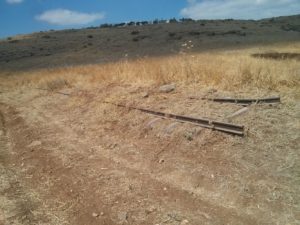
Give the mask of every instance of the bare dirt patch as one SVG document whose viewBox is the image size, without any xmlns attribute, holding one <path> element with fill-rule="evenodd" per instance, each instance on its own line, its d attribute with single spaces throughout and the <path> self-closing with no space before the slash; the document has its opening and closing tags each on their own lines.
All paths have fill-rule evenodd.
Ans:
<svg viewBox="0 0 300 225">
<path fill-rule="evenodd" d="M 286 60 L 291 59 L 300 60 L 300 54 L 298 53 L 285 53 L 273 52 L 271 53 L 260 53 L 252 54 L 252 56 L 258 58 L 262 58 L 278 60 Z"/>
</svg>

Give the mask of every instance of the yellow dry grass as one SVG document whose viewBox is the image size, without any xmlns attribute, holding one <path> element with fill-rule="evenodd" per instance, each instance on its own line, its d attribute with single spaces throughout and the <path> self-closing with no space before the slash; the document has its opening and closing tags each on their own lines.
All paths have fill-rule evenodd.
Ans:
<svg viewBox="0 0 300 225">
<path fill-rule="evenodd" d="M 269 90 L 280 90 L 286 88 L 299 89 L 300 85 L 300 63 L 296 59 L 282 60 L 274 60 L 258 58 L 253 58 L 250 54 L 273 51 L 300 53 L 300 43 L 293 43 L 280 46 L 254 48 L 250 48 L 241 50 L 211 52 L 209 53 L 196 53 L 186 52 L 183 50 L 181 54 L 166 57 L 150 58 L 143 58 L 131 61 L 125 59 L 115 63 L 91 65 L 84 65 L 38 70 L 27 72 L 20 72 L 6 77 L 5 81 L 9 81 L 10 87 L 23 86 L 36 86 L 53 89 L 61 88 L 65 85 L 70 86 L 92 86 L 104 82 L 132 83 L 147 84 L 161 84 L 171 82 L 186 84 L 198 84 L 216 87 L 225 90 L 235 90 L 247 88 L 255 88 Z"/>
</svg>

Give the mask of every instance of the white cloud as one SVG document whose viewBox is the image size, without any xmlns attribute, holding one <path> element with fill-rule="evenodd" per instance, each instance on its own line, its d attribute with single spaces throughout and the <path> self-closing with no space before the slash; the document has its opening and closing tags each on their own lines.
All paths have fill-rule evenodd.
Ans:
<svg viewBox="0 0 300 225">
<path fill-rule="evenodd" d="M 7 3 L 12 4 L 18 4 L 23 2 L 23 0 L 6 0 Z"/>
<path fill-rule="evenodd" d="M 53 10 L 49 10 L 44 12 L 36 17 L 37 20 L 49 23 L 49 24 L 66 26 L 69 25 L 83 25 L 91 23 L 97 20 L 103 19 L 106 15 L 103 13 L 85 13 L 63 9 L 55 9 Z"/>
<path fill-rule="evenodd" d="M 263 18 L 280 16 L 287 15 L 299 14 L 300 10 L 300 0 L 201 0 L 187 0 L 187 7 L 183 8 L 180 13 L 182 17 L 187 17 L 195 19 L 226 19 L 230 18 L 237 19 L 258 19 Z"/>
</svg>

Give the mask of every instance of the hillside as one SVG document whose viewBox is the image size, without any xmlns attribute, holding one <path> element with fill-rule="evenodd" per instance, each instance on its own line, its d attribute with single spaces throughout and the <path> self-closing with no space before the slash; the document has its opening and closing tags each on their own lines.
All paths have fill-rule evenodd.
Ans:
<svg viewBox="0 0 300 225">
<path fill-rule="evenodd" d="M 64 65 L 74 65 L 90 63 L 103 63 L 128 58 L 137 58 L 145 56 L 153 56 L 172 55 L 182 51 L 199 52 L 221 49 L 243 48 L 248 46 L 262 46 L 279 43 L 287 42 L 298 41 L 300 37 L 300 16 L 283 17 L 253 21 L 230 20 L 200 21 L 163 24 L 152 24 L 140 26 L 113 27 L 111 28 L 95 28 L 75 30 L 70 30 L 43 32 L 9 38 L 0 42 L 0 67 L 4 70 L 18 70 L 59 66 Z M 187 50 L 183 45 L 191 40 L 193 44 Z"/>
</svg>

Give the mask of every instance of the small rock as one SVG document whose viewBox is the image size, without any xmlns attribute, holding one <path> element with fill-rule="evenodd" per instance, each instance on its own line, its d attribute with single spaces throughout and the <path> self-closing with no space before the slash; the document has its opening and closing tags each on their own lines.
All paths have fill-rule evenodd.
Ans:
<svg viewBox="0 0 300 225">
<path fill-rule="evenodd" d="M 33 141 L 32 143 L 27 146 L 28 147 L 34 147 L 38 146 L 42 144 L 41 141 Z"/>
<path fill-rule="evenodd" d="M 94 217 L 98 217 L 100 215 L 98 214 L 94 212 L 95 213 L 92 213 L 93 218 Z"/>
<path fill-rule="evenodd" d="M 164 159 L 160 159 L 159 161 L 159 165 L 160 164 L 164 163 L 165 160 Z"/>
<path fill-rule="evenodd" d="M 101 211 L 100 216 L 103 216 L 104 214 L 104 212 L 102 212 Z"/>
<path fill-rule="evenodd" d="M 167 84 L 169 85 L 164 85 L 159 88 L 159 91 L 164 93 L 168 93 L 174 91 L 176 87 L 175 84 Z"/>
<path fill-rule="evenodd" d="M 165 191 L 167 191 L 167 188 L 165 187 L 162 189 Z"/>
<path fill-rule="evenodd" d="M 218 91 L 217 89 L 212 88 L 210 89 L 209 89 L 207 93 L 210 94 L 214 93 Z"/>
<path fill-rule="evenodd" d="M 188 220 L 184 220 L 179 224 L 181 225 L 185 225 L 189 224 L 189 221 Z"/>
<path fill-rule="evenodd" d="M 148 98 L 149 97 L 149 93 L 148 92 L 144 92 L 143 94 L 142 92 L 142 98 Z"/>
<path fill-rule="evenodd" d="M 155 210 L 156 212 L 156 208 L 152 206 L 153 207 L 149 207 L 151 208 L 145 210 L 146 214 L 150 214 L 154 212 Z"/>
</svg>

